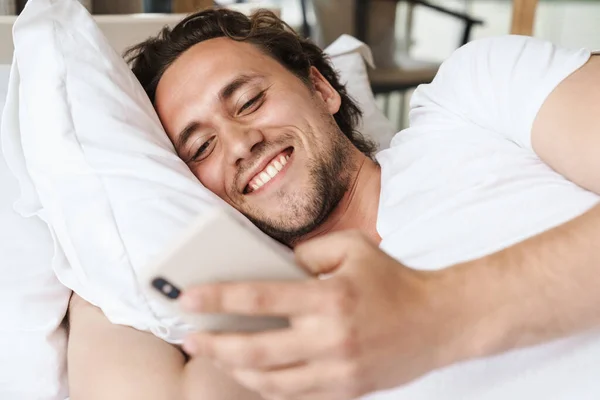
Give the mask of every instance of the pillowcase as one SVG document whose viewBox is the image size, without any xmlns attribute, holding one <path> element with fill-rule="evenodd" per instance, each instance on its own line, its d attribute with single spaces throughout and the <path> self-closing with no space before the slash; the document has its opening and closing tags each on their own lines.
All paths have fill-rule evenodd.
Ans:
<svg viewBox="0 0 600 400">
<path fill-rule="evenodd" d="M 371 50 L 366 44 L 351 36 L 344 34 L 329 46 L 326 51 L 339 74 L 341 83 L 345 84 L 348 92 L 359 105 L 363 113 L 363 118 L 358 130 L 376 142 L 379 151 L 388 148 L 392 139 L 396 132 L 392 124 L 378 107 L 373 94 L 368 77 L 367 63 L 371 68 L 375 67 Z"/>
<path fill-rule="evenodd" d="M 138 276 L 143 276 L 143 269 L 164 245 L 181 231 L 199 214 L 211 207 L 230 207 L 201 185 L 177 155 L 162 128 L 150 101 L 129 68 L 110 46 L 90 16 L 76 0 L 38 0 L 28 3 L 14 27 L 15 58 L 20 72 L 20 129 L 4 132 L 6 144 L 20 148 L 20 153 L 7 159 L 19 180 L 23 194 L 17 206 L 21 213 L 38 215 L 49 223 L 57 243 L 57 260 L 67 259 L 69 263 L 56 261 L 53 266 L 59 279 L 91 303 L 101 308 L 111 322 L 149 331 L 168 342 L 179 343 L 190 327 L 147 293 L 147 283 L 139 281 Z M 350 64 L 365 66 L 362 56 L 356 52 Z M 248 221 L 241 219 L 258 232 Z"/>
<path fill-rule="evenodd" d="M 7 162 L 16 173 L 22 188 L 35 187 L 35 191 L 25 190 L 16 208 L 24 215 L 37 215 L 49 223 L 57 244 L 57 259 L 66 258 L 68 262 L 55 262 L 53 267 L 59 279 L 89 302 L 101 308 L 111 322 L 149 331 L 166 340 L 177 342 L 189 327 L 159 303 L 147 298 L 146 282 L 138 282 L 138 274 L 166 243 L 186 227 L 195 216 L 209 207 L 226 204 L 202 186 L 177 155 L 163 130 L 151 103 L 139 83 L 120 56 L 113 50 L 85 8 L 76 0 L 36 0 L 28 3 L 14 25 L 15 59 L 21 79 L 19 88 L 20 130 L 4 131 L 5 142 L 13 145 L 20 142 L 21 157 L 7 157 Z"/>
<path fill-rule="evenodd" d="M 66 351 L 67 333 L 64 327 L 60 325 L 65 315 L 71 291 L 59 282 L 52 269 L 53 243 L 47 226 L 38 218 L 24 218 L 13 211 L 13 204 L 19 197 L 19 186 L 5 162 L 3 155 L 0 151 L 0 239 L 0 399 L 29 399 L 62 400 L 68 396 L 66 369 Z M 10 102 L 4 111 L 5 118 L 1 117 L 8 84 L 8 66 L 0 66 L 0 125 L 3 129 L 15 129 L 9 125 L 18 120 L 18 102 Z M 18 77 L 14 75 L 10 90 L 12 95 L 18 96 Z"/>
</svg>

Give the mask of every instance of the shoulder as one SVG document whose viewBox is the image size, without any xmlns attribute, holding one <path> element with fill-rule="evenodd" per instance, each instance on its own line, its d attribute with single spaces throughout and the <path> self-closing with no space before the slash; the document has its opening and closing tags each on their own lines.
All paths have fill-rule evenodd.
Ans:
<svg viewBox="0 0 600 400">
<path fill-rule="evenodd" d="M 578 63 L 589 58 L 590 54 L 588 50 L 580 48 L 569 48 L 560 46 L 546 40 L 525 36 L 508 35 L 481 39 L 473 41 L 456 50 L 442 65 L 440 69 L 440 75 L 450 72 L 455 73 L 475 72 L 515 74 L 520 71 L 533 72 L 540 68 L 563 67 L 565 63 Z"/>
</svg>

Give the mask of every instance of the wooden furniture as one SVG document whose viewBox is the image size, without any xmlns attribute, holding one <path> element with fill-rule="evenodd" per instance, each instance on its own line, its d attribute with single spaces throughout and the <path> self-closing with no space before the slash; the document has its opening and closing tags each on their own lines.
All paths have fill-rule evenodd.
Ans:
<svg viewBox="0 0 600 400">
<path fill-rule="evenodd" d="M 374 94 L 384 98 L 384 112 L 391 120 L 392 114 L 389 106 L 391 93 L 400 92 L 400 108 L 398 116 L 398 128 L 402 129 L 404 125 L 404 113 L 406 100 L 405 92 L 422 84 L 431 82 L 437 73 L 440 63 L 415 59 L 410 54 L 410 42 L 412 35 L 412 22 L 413 8 L 417 6 L 425 7 L 459 20 L 463 22 L 463 30 L 458 45 L 465 45 L 470 39 L 473 26 L 483 25 L 483 21 L 467 14 L 451 10 L 425 0 L 355 0 L 356 4 L 354 25 L 356 30 L 355 35 L 358 39 L 368 44 L 372 45 L 369 40 L 369 15 L 370 5 L 375 1 L 392 1 L 396 3 L 403 1 L 408 3 L 408 16 L 405 22 L 406 41 L 405 46 L 396 50 L 393 61 L 393 65 L 382 66 L 369 70 L 369 77 Z M 376 22 L 371 19 L 372 23 Z"/>
<path fill-rule="evenodd" d="M 534 29 L 535 16 L 538 3 L 538 0 L 512 0 L 512 16 L 510 32 L 511 34 L 531 36 L 533 35 Z"/>
<path fill-rule="evenodd" d="M 214 3 L 213 0 L 172 0 L 172 5 L 173 13 L 190 13 L 211 7 Z"/>
<path fill-rule="evenodd" d="M 410 47 L 399 51 L 396 55 L 397 67 L 379 68 L 369 71 L 372 88 L 375 94 L 385 95 L 385 113 L 389 116 L 389 95 L 394 92 L 403 92 L 424 83 L 429 83 L 435 76 L 439 67 L 439 64 L 416 60 L 410 56 Z M 423 6 L 460 20 L 464 23 L 459 45 L 462 46 L 470 40 L 471 33 L 474 26 L 482 25 L 483 21 L 472 17 L 467 14 L 453 11 L 432 3 L 427 0 L 356 0 L 355 21 L 356 31 L 355 35 L 362 41 L 367 41 L 369 5 L 372 1 L 405 1 L 409 3 L 409 17 L 406 29 L 410 33 L 411 23 L 412 7 Z M 512 34 L 533 36 L 535 15 L 539 0 L 512 0 L 512 16 L 510 30 Z M 401 98 L 401 106 L 404 110 L 404 94 Z M 400 114 L 401 125 L 403 120 L 403 109 Z"/>
<path fill-rule="evenodd" d="M 143 0 L 130 0 L 126 1 L 120 0 L 94 0 L 93 5 L 93 10 L 95 14 L 128 14 L 141 13 L 143 9 Z"/>
<path fill-rule="evenodd" d="M 429 83 L 435 76 L 440 64 L 414 59 L 409 55 L 409 50 L 408 46 L 396 55 L 396 67 L 378 68 L 370 71 L 370 79 L 374 94 L 383 94 L 410 89 L 424 83 Z M 473 26 L 482 25 L 483 21 L 472 17 L 467 14 L 450 10 L 425 0 L 356 0 L 355 18 L 356 36 L 359 40 L 368 43 L 369 11 L 372 1 L 406 1 L 410 4 L 407 24 L 411 25 L 412 7 L 417 6 L 422 6 L 460 20 L 465 24 L 459 45 L 465 44 L 469 41 Z"/>
<path fill-rule="evenodd" d="M 143 0 L 129 0 L 125 1 L 121 0 L 94 0 L 93 8 L 95 14 L 131 14 L 143 12 Z M 185 14 L 213 6 L 213 0 L 172 0 L 172 12 L 176 14 Z"/>
<path fill-rule="evenodd" d="M 473 26 L 482 25 L 483 21 L 472 17 L 468 14 L 454 11 L 430 2 L 426 0 L 378 0 L 381 1 L 392 1 L 397 2 L 404 1 L 408 3 L 411 10 L 416 4 L 433 10 L 460 20 L 464 23 L 464 28 L 462 36 L 461 35 L 460 45 L 467 43 L 469 40 Z M 356 33 L 356 37 L 362 40 L 367 37 L 369 7 L 371 3 L 371 0 L 356 0 L 355 19 Z M 412 15 L 410 11 L 408 15 Z"/>
</svg>

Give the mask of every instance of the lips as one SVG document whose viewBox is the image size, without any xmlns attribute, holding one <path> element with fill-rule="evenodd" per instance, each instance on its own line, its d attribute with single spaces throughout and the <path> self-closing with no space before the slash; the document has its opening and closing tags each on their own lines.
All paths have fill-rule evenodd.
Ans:
<svg viewBox="0 0 600 400">
<path fill-rule="evenodd" d="M 257 173 L 250 179 L 244 191 L 245 195 L 251 193 L 261 188 L 281 172 L 287 164 L 293 150 L 292 148 L 289 148 L 276 155 Z"/>
</svg>

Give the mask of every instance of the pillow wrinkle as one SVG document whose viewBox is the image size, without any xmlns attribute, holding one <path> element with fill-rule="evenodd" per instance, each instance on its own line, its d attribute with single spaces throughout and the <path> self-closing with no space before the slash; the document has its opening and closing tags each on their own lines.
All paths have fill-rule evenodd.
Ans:
<svg viewBox="0 0 600 400">
<path fill-rule="evenodd" d="M 63 40 L 57 40 L 57 47 L 63 60 L 63 66 L 65 69 L 63 73 L 63 81 L 65 92 L 64 98 L 69 110 L 69 115 L 72 129 L 70 131 L 86 164 L 95 175 L 94 175 L 102 187 L 103 193 L 112 222 L 117 232 L 122 251 L 125 256 L 129 272 L 134 277 L 134 281 L 139 285 L 140 279 L 131 257 L 128 244 L 122 232 L 122 228 L 121 224 L 122 218 L 118 218 L 115 214 L 116 210 L 121 210 L 128 204 L 139 207 L 144 200 L 144 198 L 137 197 L 135 201 L 127 202 L 119 201 L 119 206 L 115 203 L 113 193 L 108 187 L 106 180 L 115 176 L 123 177 L 123 172 L 117 172 L 111 173 L 104 170 L 100 173 L 90 160 L 85 149 L 78 137 L 78 133 L 87 128 L 87 124 L 80 124 L 77 119 L 79 113 L 74 110 L 71 92 L 71 85 L 70 78 L 76 74 L 69 72 L 70 63 L 65 62 L 65 50 L 63 46 L 67 42 Z M 147 310 L 155 321 L 160 321 L 160 317 L 155 311 L 145 291 L 138 287 L 137 293 L 146 306 Z M 156 184 L 157 189 L 163 186 L 167 189 L 171 186 L 154 177 L 144 179 L 145 182 L 151 181 Z M 64 26 L 60 25 L 60 29 L 56 29 L 56 21 L 54 21 L 55 32 L 65 33 Z M 169 160 L 167 156 L 155 155 L 148 155 L 148 158 L 162 158 Z M 81 35 L 86 38 L 86 42 L 93 43 L 85 35 Z M 69 39 L 74 39 L 75 35 L 67 35 Z M 188 192 L 180 191 L 184 195 L 189 195 Z M 154 198 L 148 197 L 148 200 L 155 200 Z M 113 82 L 120 86 L 120 83 Z M 201 186 L 200 182 L 197 183 Z"/>
<path fill-rule="evenodd" d="M 66 42 L 62 40 L 57 40 L 57 47 L 62 58 L 63 62 L 62 80 L 65 95 L 63 95 L 69 111 L 69 120 L 71 124 L 70 135 L 76 143 L 87 167 L 93 172 L 95 177 L 103 189 L 104 199 L 107 207 L 103 207 L 111 217 L 111 221 L 114 226 L 121 245 L 119 251 L 127 257 L 125 262 L 128 268 L 128 272 L 134 278 L 133 281 L 139 284 L 139 277 L 136 270 L 133 266 L 132 259 L 122 233 L 121 226 L 114 213 L 115 207 L 110 190 L 108 190 L 104 174 L 98 172 L 88 157 L 85 149 L 82 145 L 77 134 L 82 129 L 86 129 L 86 125 L 80 126 L 75 116 L 79 115 L 74 111 L 72 99 L 70 81 L 72 74 L 68 72 L 70 67 L 65 58 L 65 50 L 63 46 Z M 139 288 L 136 291 L 143 302 L 154 321 L 159 321 L 159 317 L 151 306 L 145 291 Z M 57 29 L 57 22 L 53 20 L 53 25 L 55 32 L 55 38 L 59 37 L 60 33 L 64 33 L 72 39 L 74 36 L 66 33 L 65 29 Z"/>
</svg>

